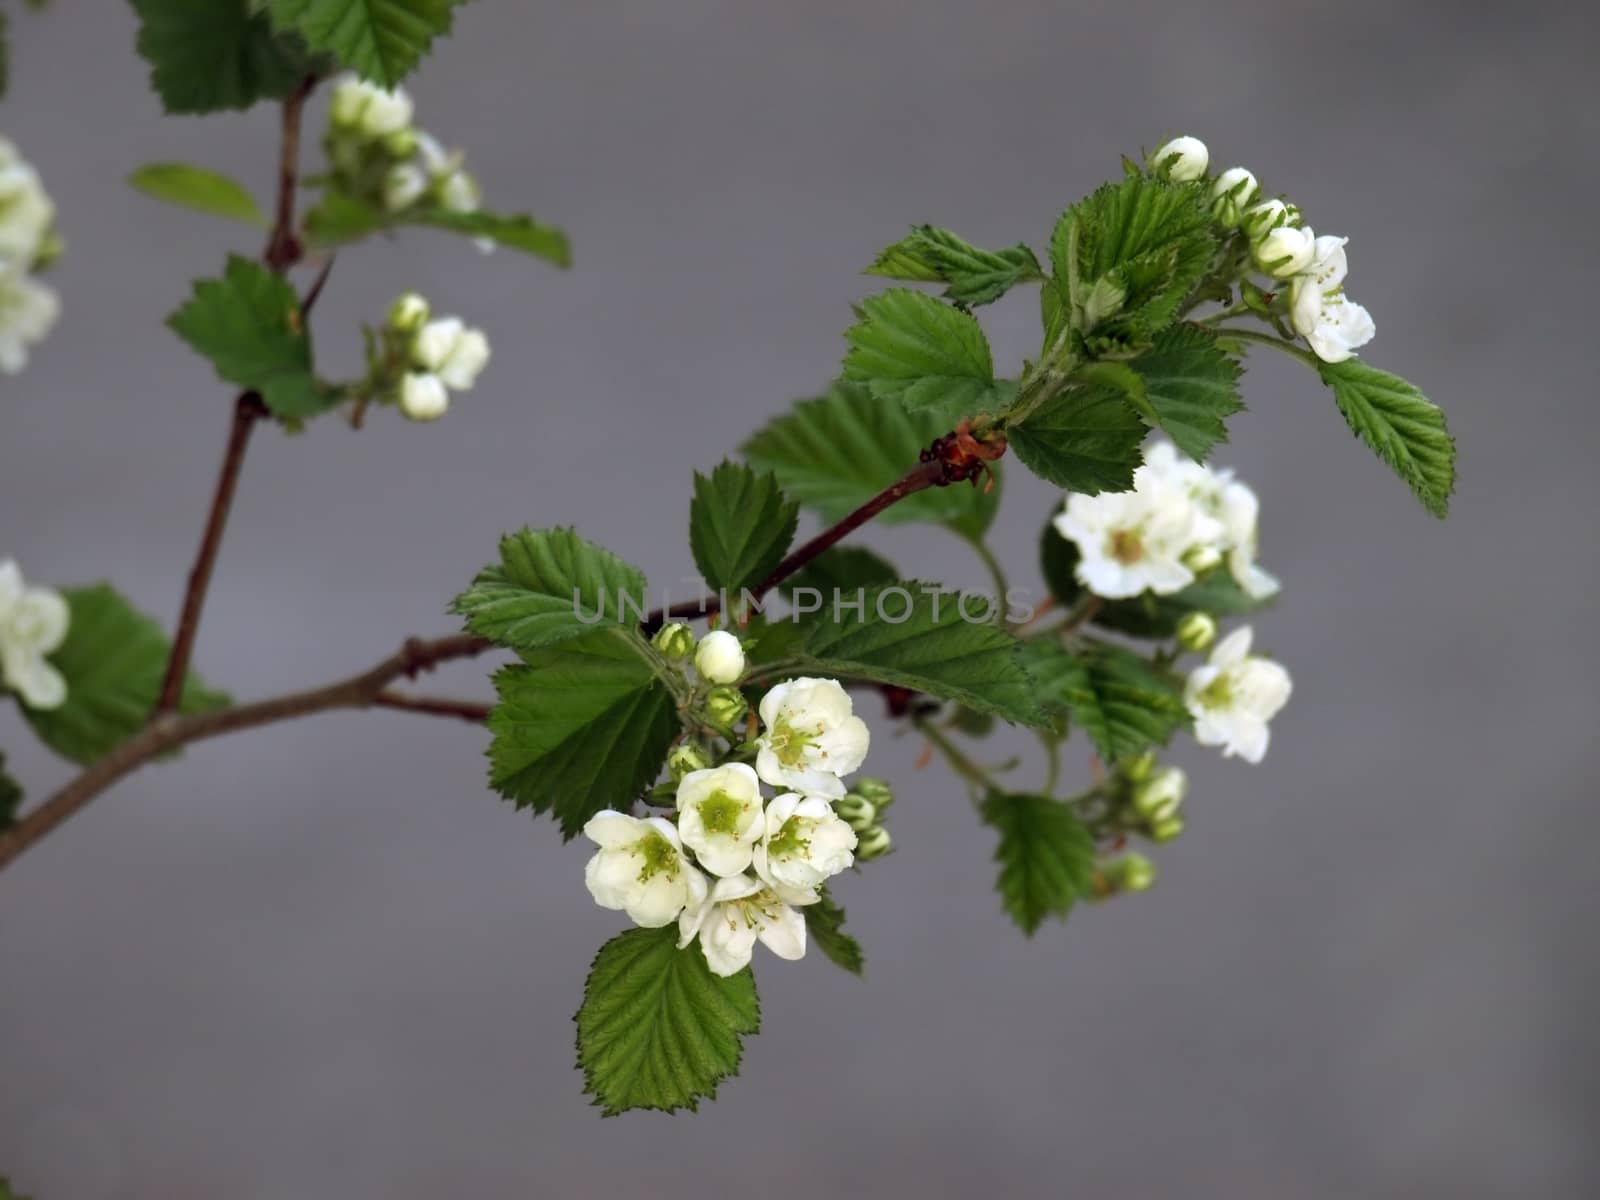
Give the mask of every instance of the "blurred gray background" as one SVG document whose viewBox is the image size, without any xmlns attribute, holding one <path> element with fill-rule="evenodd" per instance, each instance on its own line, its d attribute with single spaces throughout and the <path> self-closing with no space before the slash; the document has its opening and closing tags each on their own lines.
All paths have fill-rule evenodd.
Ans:
<svg viewBox="0 0 1600 1200">
<path fill-rule="evenodd" d="M 954 782 L 865 702 L 878 733 L 870 768 L 898 781 L 897 855 L 838 889 L 870 959 L 863 982 L 821 960 L 758 963 L 765 1018 L 740 1077 L 696 1117 L 602 1120 L 581 1098 L 569 1021 L 593 950 L 621 926 L 582 890 L 584 851 L 486 791 L 478 730 L 403 714 L 341 714 L 209 744 L 126 782 L 0 877 L 0 1167 L 42 1198 L 842 1194 L 1318 1197 L 1595 1195 L 1597 1159 L 1593 826 L 1595 633 L 1593 306 L 1600 106 L 1578 3 L 605 3 L 563 6 L 473 3 L 414 84 L 422 123 L 469 151 L 494 206 L 531 209 L 573 233 L 572 273 L 424 233 L 342 255 L 315 325 L 330 374 L 358 367 L 357 327 L 408 285 L 490 330 L 496 357 L 480 385 L 434 428 L 380 414 L 359 437 L 331 420 L 294 440 L 266 430 L 253 448 L 198 649 L 202 671 L 243 698 L 320 682 L 374 663 L 406 634 L 449 631 L 443 608 L 510 526 L 570 522 L 667 583 L 682 574 L 689 477 L 835 372 L 863 264 L 914 220 L 944 223 L 979 243 L 1045 242 L 1058 209 L 1116 171 L 1118 154 L 1188 131 L 1303 203 L 1316 229 L 1351 234 L 1351 290 L 1378 318 L 1370 360 L 1418 380 L 1446 408 L 1461 445 L 1461 487 L 1449 523 L 1435 523 L 1345 429 L 1328 395 L 1290 361 L 1255 361 L 1228 462 L 1263 495 L 1265 560 L 1288 584 L 1257 636 L 1292 666 L 1297 690 L 1259 769 L 1193 751 L 1190 832 L 1160 856 L 1160 886 L 1022 938 L 992 894 L 992 844 Z M 97 2 L 15 17 L 15 76 L 0 126 L 41 169 L 62 210 L 64 322 L 25 376 L 0 382 L 0 548 L 40 582 L 110 578 L 170 623 L 211 487 L 231 395 L 159 322 L 230 249 L 256 252 L 256 237 L 136 197 L 121 180 L 142 161 L 191 159 L 270 188 L 275 113 L 161 120 L 122 5 Z M 868 533 L 909 572 L 981 585 L 978 564 L 937 530 Z M 1025 583 L 1050 491 L 1014 471 L 997 544 Z M 0 741 L 36 797 L 67 776 L 5 712 Z M 986 316 L 1000 360 L 1012 365 L 1038 344 L 1031 296 Z M 453 669 L 430 690 L 488 695 L 480 663 Z"/>
</svg>

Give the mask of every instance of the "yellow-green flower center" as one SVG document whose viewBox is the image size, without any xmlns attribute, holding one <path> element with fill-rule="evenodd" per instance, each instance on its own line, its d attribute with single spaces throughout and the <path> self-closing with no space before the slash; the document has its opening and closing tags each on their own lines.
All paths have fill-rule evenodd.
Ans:
<svg viewBox="0 0 1600 1200">
<path fill-rule="evenodd" d="M 1110 534 L 1107 543 L 1107 553 L 1118 562 L 1128 565 L 1139 561 L 1145 555 L 1139 531 L 1131 529 L 1119 529 Z"/>
<path fill-rule="evenodd" d="M 806 821 L 797 815 L 787 819 L 776 834 L 769 840 L 767 851 L 769 857 L 781 859 L 805 854 L 809 847 L 809 838 L 805 836 Z"/>
<path fill-rule="evenodd" d="M 1227 708 L 1233 701 L 1233 687 L 1229 676 L 1225 673 L 1219 675 L 1200 692 L 1198 698 L 1201 704 L 1208 708 Z"/>
<path fill-rule="evenodd" d="M 664 874 L 669 879 L 675 879 L 678 875 L 680 859 L 677 851 L 660 832 L 652 829 L 635 843 L 634 852 L 643 860 L 638 881 L 644 884 L 658 874 Z"/>
<path fill-rule="evenodd" d="M 704 829 L 709 833 L 736 836 L 738 832 L 738 823 L 745 810 L 745 802 L 718 789 L 696 806 Z"/>
<path fill-rule="evenodd" d="M 780 720 L 771 729 L 768 736 L 768 746 L 783 766 L 792 768 L 801 765 L 805 751 L 817 734 L 798 730 L 790 723 Z"/>
</svg>

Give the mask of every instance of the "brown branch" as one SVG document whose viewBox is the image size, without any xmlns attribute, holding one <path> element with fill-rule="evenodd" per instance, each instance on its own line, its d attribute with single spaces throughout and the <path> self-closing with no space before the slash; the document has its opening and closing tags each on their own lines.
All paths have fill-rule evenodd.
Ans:
<svg viewBox="0 0 1600 1200">
<path fill-rule="evenodd" d="M 470 700 L 411 695 L 393 690 L 386 690 L 373 697 L 373 706 L 422 714 L 456 718 L 475 724 L 486 723 L 493 705 L 487 703 Z"/>
<path fill-rule="evenodd" d="M 264 263 L 274 272 L 282 274 L 302 258 L 303 247 L 295 232 L 295 204 L 299 174 L 299 153 L 302 118 L 305 104 L 317 82 L 317 76 L 307 76 L 294 91 L 283 100 L 281 108 L 281 129 L 275 221 L 262 257 Z"/>
<path fill-rule="evenodd" d="M 238 731 L 336 709 L 360 709 L 377 705 L 390 684 L 451 660 L 476 656 L 492 648 L 488 641 L 465 633 L 432 640 L 408 639 L 398 651 L 367 671 L 325 686 L 236 707 L 187 715 L 166 713 L 90 767 L 0 835 L 0 870 L 91 802 L 100 793 L 141 766 L 183 745 Z"/>
</svg>

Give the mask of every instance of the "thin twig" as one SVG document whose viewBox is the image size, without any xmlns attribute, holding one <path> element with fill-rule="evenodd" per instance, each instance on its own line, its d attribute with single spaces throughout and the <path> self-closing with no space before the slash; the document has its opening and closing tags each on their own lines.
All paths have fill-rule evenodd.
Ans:
<svg viewBox="0 0 1600 1200">
<path fill-rule="evenodd" d="M 386 690 L 373 697 L 374 706 L 423 714 L 457 718 L 475 724 L 482 724 L 488 720 L 492 705 L 484 702 L 470 700 L 424 696 L 415 696 L 393 690 Z"/>
<path fill-rule="evenodd" d="M 413 677 L 446 661 L 475 656 L 493 648 L 487 640 L 466 633 L 430 640 L 408 639 L 396 653 L 364 672 L 326 686 L 240 706 L 186 715 L 164 713 L 30 812 L 0 837 L 0 870 L 87 805 L 103 791 L 138 768 L 183 745 L 230 733 L 335 709 L 356 709 L 374 706 L 393 681 Z"/>
<path fill-rule="evenodd" d="M 307 76 L 294 91 L 284 99 L 281 108 L 281 128 L 275 222 L 262 256 L 265 265 L 280 275 L 301 259 L 303 248 L 295 232 L 295 204 L 299 175 L 299 150 L 302 119 L 305 104 L 317 82 L 317 76 Z"/>
</svg>

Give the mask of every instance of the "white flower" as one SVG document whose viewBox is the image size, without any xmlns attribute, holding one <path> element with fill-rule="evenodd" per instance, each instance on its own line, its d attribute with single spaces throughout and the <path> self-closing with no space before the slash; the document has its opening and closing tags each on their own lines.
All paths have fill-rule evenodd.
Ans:
<svg viewBox="0 0 1600 1200">
<path fill-rule="evenodd" d="M 770 785 L 830 799 L 842 797 L 846 790 L 841 777 L 857 770 L 865 759 L 871 735 L 864 721 L 853 715 L 853 703 L 844 688 L 833 679 L 801 677 L 774 686 L 762 699 L 758 711 L 766 730 L 758 740 L 757 774 Z"/>
<path fill-rule="evenodd" d="M 704 876 L 684 859 L 676 828 L 660 816 L 643 820 L 608 809 L 593 816 L 584 827 L 583 833 L 602 848 L 586 864 L 585 882 L 597 904 L 608 909 L 625 911 L 639 926 L 654 928 L 669 925 L 686 908 L 700 908 L 709 889 Z"/>
<path fill-rule="evenodd" d="M 701 866 L 716 876 L 735 876 L 745 871 L 752 861 L 753 847 L 764 831 L 760 787 L 755 771 L 743 763 L 730 763 L 723 766 L 688 772 L 679 783 L 676 794 L 679 833 L 684 845 L 693 851 Z"/>
<path fill-rule="evenodd" d="M 20 159 L 11 143 L 0 137 L 0 268 L 26 269 L 31 267 L 54 218 L 54 206 L 34 168 Z"/>
<path fill-rule="evenodd" d="M 1207 663 L 1191 673 L 1185 687 L 1185 702 L 1195 721 L 1195 737 L 1203 745 L 1221 746 L 1225 756 L 1238 755 L 1253 764 L 1262 761 L 1269 743 L 1268 723 L 1284 706 L 1292 693 L 1289 673 L 1279 664 L 1249 653 L 1253 631 L 1247 626 L 1235 631 L 1215 646 Z"/>
<path fill-rule="evenodd" d="M 1268 232 L 1255 243 L 1253 252 L 1257 265 L 1263 270 L 1279 278 L 1289 278 L 1305 270 L 1314 257 L 1316 240 L 1311 228 L 1280 225 Z"/>
<path fill-rule="evenodd" d="M 779 795 L 766 807 L 764 836 L 754 851 L 753 863 L 757 875 L 783 899 L 792 904 L 810 904 L 819 898 L 815 889 L 828 878 L 851 867 L 854 853 L 858 834 L 836 814 L 826 798 L 804 797 L 792 792 Z"/>
<path fill-rule="evenodd" d="M 697 936 L 710 971 L 720 976 L 732 976 L 749 964 L 757 939 L 782 958 L 793 961 L 804 957 L 807 941 L 804 916 L 757 880 L 746 875 L 717 880 L 700 906 L 685 910 L 679 921 L 679 948 L 685 947 Z"/>
<path fill-rule="evenodd" d="M 27 586 L 14 559 L 0 560 L 0 683 L 16 691 L 31 709 L 56 709 L 66 700 L 67 688 L 64 677 L 45 657 L 63 645 L 70 625 L 70 610 L 61 595 L 53 590 Z"/>
<path fill-rule="evenodd" d="M 1259 502 L 1253 490 L 1243 483 L 1232 479 L 1231 475 L 1222 485 L 1220 505 L 1221 517 L 1225 531 L 1229 570 L 1241 589 L 1254 600 L 1264 600 L 1277 593 L 1281 585 L 1275 577 L 1257 565 Z"/>
<path fill-rule="evenodd" d="M 715 630 L 708 633 L 700 640 L 694 655 L 694 665 L 701 678 L 714 684 L 731 684 L 738 680 L 745 670 L 746 661 L 743 648 L 737 636 L 723 630 Z"/>
<path fill-rule="evenodd" d="M 1237 583 L 1252 599 L 1263 600 L 1279 591 L 1278 580 L 1255 564 L 1258 542 L 1259 501 L 1252 489 L 1234 477 L 1233 470 L 1213 468 L 1179 454 L 1173 444 L 1164 441 L 1155 443 L 1147 450 L 1144 470 L 1161 475 L 1181 488 L 1206 519 L 1201 531 L 1207 536 L 1184 556 L 1185 565 L 1197 571 L 1221 561 L 1224 556 Z"/>
<path fill-rule="evenodd" d="M 1209 160 L 1208 150 L 1203 142 L 1191 136 L 1181 136 L 1166 143 L 1151 156 L 1151 163 L 1156 172 L 1175 182 L 1183 182 L 1198 179 L 1205 174 Z"/>
<path fill-rule="evenodd" d="M 383 188 L 383 204 L 387 211 L 394 213 L 409 209 L 427 191 L 428 179 L 422 169 L 411 163 L 400 163 L 391 167 L 384 177 Z"/>
<path fill-rule="evenodd" d="M 330 107 L 330 115 L 335 124 L 352 129 L 369 138 L 381 138 L 398 132 L 410 126 L 414 111 L 413 101 L 403 89 L 386 90 L 351 75 L 341 79 L 334 91 Z"/>
<path fill-rule="evenodd" d="M 60 302 L 54 290 L 17 270 L 0 269 L 0 372 L 13 375 L 24 369 L 28 360 L 28 346 L 44 340 L 60 316 Z"/>
<path fill-rule="evenodd" d="M 1344 295 L 1342 285 L 1347 272 L 1346 238 L 1326 236 L 1316 238 L 1313 258 L 1307 268 L 1292 281 L 1290 293 L 1290 317 L 1296 331 L 1305 337 L 1318 357 L 1327 362 L 1343 362 L 1375 335 L 1375 326 L 1367 310 Z"/>
<path fill-rule="evenodd" d="M 1331 363 L 1343 361 L 1353 356 L 1356 349 L 1371 341 L 1375 334 L 1375 324 L 1369 312 L 1362 306 L 1340 293 L 1324 299 L 1319 321 L 1314 328 L 1305 334 L 1312 349 L 1322 360 Z"/>
<path fill-rule="evenodd" d="M 436 420 L 443 416 L 449 407 L 449 395 L 442 380 L 436 374 L 421 372 L 407 372 L 401 379 L 399 391 L 399 406 L 403 414 L 411 420 L 424 422 Z"/>
<path fill-rule="evenodd" d="M 429 322 L 420 329 L 413 343 L 412 356 L 417 365 L 437 374 L 445 385 L 455 390 L 469 390 L 489 360 L 490 350 L 487 338 L 480 330 L 467 328 L 459 318 L 447 317 Z"/>
<path fill-rule="evenodd" d="M 457 169 L 450 172 L 438 186 L 438 196 L 441 206 L 449 212 L 468 213 L 478 210 L 481 200 L 480 190 L 474 178 L 464 170 Z"/>
<path fill-rule="evenodd" d="M 1170 595 L 1193 583 L 1196 576 L 1184 560 L 1192 550 L 1216 541 L 1221 528 L 1195 502 L 1178 475 L 1164 468 L 1165 460 L 1156 461 L 1158 446 L 1152 449 L 1150 462 L 1136 470 L 1133 491 L 1070 496 L 1063 511 L 1053 519 L 1056 530 L 1077 545 L 1080 555 L 1075 574 L 1093 594 L 1112 599 L 1137 596 L 1147 590 Z"/>
<path fill-rule="evenodd" d="M 1242 167 L 1233 167 L 1224 171 L 1218 176 L 1211 189 L 1214 214 L 1221 223 L 1230 227 L 1239 223 L 1243 211 L 1252 204 L 1258 193 L 1258 182 L 1252 172 Z"/>
</svg>

